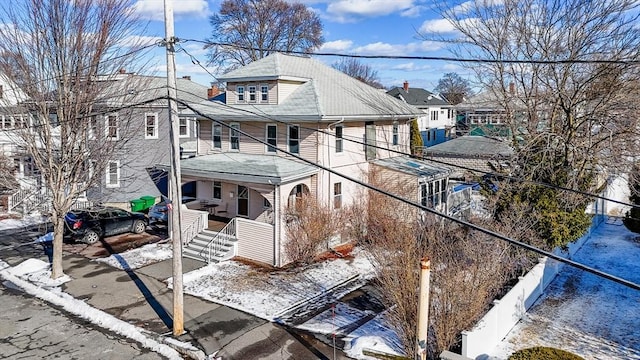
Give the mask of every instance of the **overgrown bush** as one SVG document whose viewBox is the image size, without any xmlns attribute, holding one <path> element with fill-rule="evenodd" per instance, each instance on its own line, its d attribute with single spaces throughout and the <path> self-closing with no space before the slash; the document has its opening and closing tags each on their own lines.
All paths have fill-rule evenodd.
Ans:
<svg viewBox="0 0 640 360">
<path fill-rule="evenodd" d="M 303 197 L 297 198 L 293 206 L 288 206 L 285 210 L 285 214 L 287 241 L 284 247 L 285 253 L 291 262 L 302 264 L 307 264 L 312 262 L 318 253 L 327 247 L 328 242 L 336 233 L 338 218 L 328 206 L 321 205 L 309 195 L 303 195 Z"/>
<path fill-rule="evenodd" d="M 579 356 L 566 351 L 554 348 L 548 347 L 534 347 L 520 350 L 513 353 L 509 358 L 509 360 L 585 360 Z"/>
</svg>

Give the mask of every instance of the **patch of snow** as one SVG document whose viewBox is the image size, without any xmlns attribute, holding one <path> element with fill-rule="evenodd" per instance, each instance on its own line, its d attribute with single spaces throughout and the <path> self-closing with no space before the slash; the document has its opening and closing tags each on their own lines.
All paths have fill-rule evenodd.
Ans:
<svg viewBox="0 0 640 360">
<path fill-rule="evenodd" d="M 137 269 L 153 263 L 172 258 L 172 247 L 170 243 L 156 243 L 152 244 L 147 244 L 141 247 L 133 249 L 117 254 L 112 254 L 110 257 L 93 259 L 95 261 L 105 263 L 113 267 L 123 270 L 128 270 Z"/>
<path fill-rule="evenodd" d="M 110 330 L 118 334 L 137 341 L 143 346 L 168 358 L 178 360 L 183 357 L 175 350 L 167 345 L 159 343 L 145 335 L 143 330 L 124 321 L 118 319 L 111 315 L 92 307 L 84 302 L 76 299 L 58 289 L 57 291 L 50 291 L 27 280 L 31 274 L 28 269 L 33 269 L 36 274 L 42 271 L 42 266 L 36 263 L 39 260 L 31 259 L 13 268 L 3 265 L 4 269 L 0 271 L 0 277 L 20 288 L 27 293 L 53 304 L 59 306 L 68 312 L 74 314 L 99 326 Z"/>
<path fill-rule="evenodd" d="M 566 265 L 562 271 L 549 286 L 544 296 L 539 299 L 529 312 L 512 330 L 490 355 L 494 359 L 505 359 L 516 350 L 534 346 L 550 346 L 569 351 L 588 359 L 618 358 L 631 359 L 640 359 L 640 312 L 637 307 L 640 303 L 640 292 L 635 290 Z M 637 260 L 640 256 L 640 242 L 637 234 L 632 233 L 616 222 L 608 222 L 595 229 L 591 237 L 574 256 L 574 260 L 635 283 L 640 283 L 640 273 Z"/>
</svg>

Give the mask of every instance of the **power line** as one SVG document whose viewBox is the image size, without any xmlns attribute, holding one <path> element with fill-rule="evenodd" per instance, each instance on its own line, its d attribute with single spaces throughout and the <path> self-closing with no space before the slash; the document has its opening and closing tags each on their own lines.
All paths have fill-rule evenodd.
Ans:
<svg viewBox="0 0 640 360">
<path fill-rule="evenodd" d="M 452 57 L 434 56 L 414 56 L 392 55 L 364 55 L 324 52 L 295 51 L 295 50 L 284 51 L 280 49 L 262 48 L 229 43 L 214 42 L 194 39 L 184 39 L 185 42 L 191 41 L 208 45 L 230 47 L 246 50 L 273 52 L 279 52 L 291 54 L 311 56 L 329 56 L 351 58 L 376 59 L 401 60 L 419 60 L 444 61 L 470 63 L 496 63 L 519 64 L 544 64 L 548 65 L 559 64 L 607 64 L 636 65 L 640 64 L 640 60 L 593 60 L 595 59 L 583 60 L 578 59 L 570 60 L 529 60 L 507 59 L 480 59 Z"/>
<path fill-rule="evenodd" d="M 422 157 L 421 160 L 438 164 L 449 167 L 457 168 L 494 177 L 500 179 L 531 184 L 536 185 L 555 190 L 565 191 L 593 198 L 607 201 L 621 205 L 637 208 L 640 208 L 640 205 L 629 203 L 580 190 L 560 186 L 539 181 L 529 180 L 515 177 L 499 173 L 485 171 L 461 165 L 451 163 L 431 158 L 426 158 Z M 290 125 L 289 123 L 272 117 L 264 112 L 260 113 L 250 110 L 237 108 L 224 103 L 215 103 L 231 109 L 260 117 L 264 119 L 286 125 Z M 413 156 L 413 154 L 407 153 L 397 150 L 381 146 L 366 143 L 360 140 L 356 140 L 348 137 L 342 137 L 346 141 L 386 151 L 400 155 L 409 156 Z M 297 125 L 302 129 L 318 132 L 322 134 L 335 137 L 335 134 L 327 132 L 323 130 Z M 197 97 L 201 95 L 186 92 Z M 203 100 L 207 100 L 203 96 Z"/>
<path fill-rule="evenodd" d="M 531 245 L 510 238 L 501 234 L 471 223 L 439 212 L 435 210 L 411 201 L 367 183 L 361 181 L 306 159 L 298 155 L 277 147 L 276 145 L 276 150 L 281 152 L 308 164 L 353 182 L 359 185 L 387 196 L 404 203 L 448 220 L 470 228 L 490 236 L 539 254 L 545 256 L 608 280 L 609 280 L 636 290 L 640 290 L 640 285 L 633 282 L 610 274 L 566 258 L 561 257 L 551 252 L 543 250 Z M 181 100 L 175 100 L 196 114 L 228 128 L 231 129 L 231 126 L 202 113 L 187 103 Z M 272 145 L 240 129 L 233 129 L 241 134 L 253 140 L 268 146 Z"/>
</svg>

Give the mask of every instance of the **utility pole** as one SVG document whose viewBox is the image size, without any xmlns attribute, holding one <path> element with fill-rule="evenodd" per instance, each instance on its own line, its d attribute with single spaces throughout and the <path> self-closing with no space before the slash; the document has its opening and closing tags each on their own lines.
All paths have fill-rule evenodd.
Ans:
<svg viewBox="0 0 640 360">
<path fill-rule="evenodd" d="M 168 112 L 170 125 L 169 136 L 171 144 L 170 149 L 171 164 L 169 176 L 170 200 L 173 205 L 169 214 L 173 252 L 173 335 L 178 336 L 184 334 L 183 282 L 181 225 L 181 178 L 180 161 L 179 140 L 177 134 L 179 130 L 178 110 L 176 101 L 177 95 L 175 61 L 175 44 L 176 40 L 174 33 L 173 0 L 164 0 L 165 30 L 165 36 L 167 67 L 167 83 L 169 111 Z"/>
<path fill-rule="evenodd" d="M 430 281 L 430 261 L 424 257 L 420 263 L 420 279 L 419 296 L 418 313 L 417 336 L 417 354 L 421 360 L 425 360 L 427 355 L 427 345 L 429 321 L 429 303 Z"/>
</svg>

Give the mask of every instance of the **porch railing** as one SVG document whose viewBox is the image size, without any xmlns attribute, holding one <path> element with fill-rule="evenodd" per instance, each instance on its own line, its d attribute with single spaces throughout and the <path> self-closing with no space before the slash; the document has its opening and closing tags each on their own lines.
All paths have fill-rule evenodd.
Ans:
<svg viewBox="0 0 640 360">
<path fill-rule="evenodd" d="M 18 191 L 14 193 L 8 197 L 7 210 L 8 212 L 12 212 L 28 198 L 33 195 L 37 191 L 32 188 L 26 188 Z"/>
<path fill-rule="evenodd" d="M 186 226 L 182 226 L 182 230 L 181 234 L 183 247 L 187 245 L 201 232 L 205 229 L 208 218 L 208 214 L 204 212 L 200 211 L 194 210 L 189 209 L 183 206 L 181 210 L 182 210 L 182 222 L 190 220 L 192 221 Z"/>
<path fill-rule="evenodd" d="M 199 254 L 201 256 L 208 262 L 206 263 L 211 263 L 213 258 L 217 256 L 223 255 L 227 252 L 223 249 L 228 249 L 231 245 L 231 241 L 236 238 L 236 219 L 234 218 L 221 230 L 220 230 L 208 244 L 208 245 L 201 250 Z"/>
</svg>

